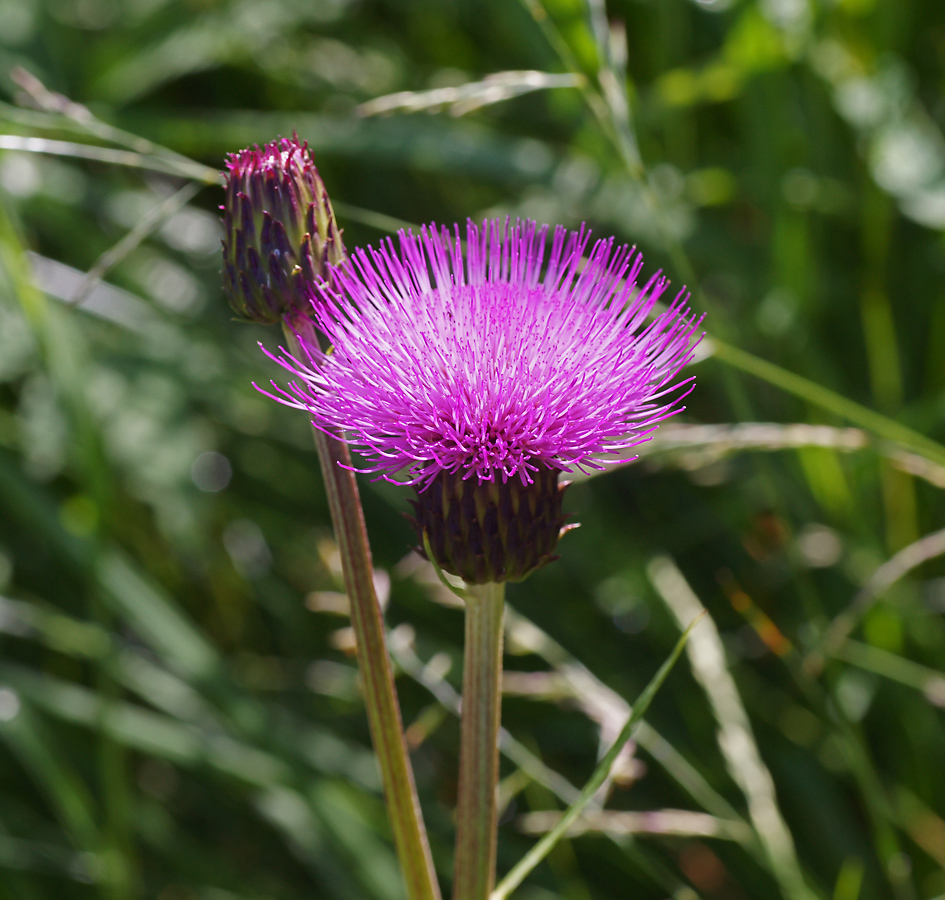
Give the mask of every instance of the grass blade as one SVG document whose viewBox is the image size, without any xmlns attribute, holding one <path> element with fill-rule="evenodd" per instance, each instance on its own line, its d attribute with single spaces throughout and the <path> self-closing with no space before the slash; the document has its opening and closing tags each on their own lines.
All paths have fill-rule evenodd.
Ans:
<svg viewBox="0 0 945 900">
<path fill-rule="evenodd" d="M 881 437 L 899 444 L 939 464 L 945 464 L 945 447 L 903 424 L 841 395 L 824 386 L 729 344 L 713 338 L 711 344 L 714 358 L 798 397 L 826 411 L 839 416 Z"/>
<path fill-rule="evenodd" d="M 545 835 L 509 872 L 492 893 L 491 900 L 504 900 L 545 857 L 565 834 L 591 800 L 598 789 L 606 780 L 614 763 L 623 747 L 629 739 L 676 662 L 684 647 L 692 629 L 703 616 L 699 615 L 686 629 L 667 659 L 633 705 L 632 713 L 617 739 L 597 767 L 578 798 L 564 813 L 554 828 Z"/>
<path fill-rule="evenodd" d="M 718 743 L 730 774 L 745 795 L 752 824 L 764 848 L 772 872 L 780 885 L 783 896 L 795 900 L 809 900 L 812 895 L 805 882 L 796 853 L 794 842 L 778 806 L 772 775 L 761 758 L 746 712 L 734 681 L 727 667 L 721 639 L 711 618 L 707 618 L 702 628 L 690 644 L 688 652 L 694 676 L 704 689 L 718 724 Z M 648 568 L 648 574 L 657 591 L 681 626 L 695 615 L 705 615 L 706 611 L 674 563 L 664 557 L 653 560 Z"/>
</svg>

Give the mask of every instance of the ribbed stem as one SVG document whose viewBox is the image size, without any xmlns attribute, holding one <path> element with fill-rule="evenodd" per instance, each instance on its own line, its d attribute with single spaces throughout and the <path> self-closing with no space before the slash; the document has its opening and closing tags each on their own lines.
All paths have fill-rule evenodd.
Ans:
<svg viewBox="0 0 945 900">
<path fill-rule="evenodd" d="M 356 482 L 347 445 L 318 429 L 313 429 L 330 511 L 340 553 L 344 578 L 348 594 L 371 736 L 380 767 L 390 821 L 410 900 L 441 900 L 407 749 L 382 617 L 374 586 L 371 554 Z M 304 358 L 296 333 L 313 343 L 317 340 L 310 320 L 300 318 L 284 329 L 290 351 L 300 359 Z"/>
<path fill-rule="evenodd" d="M 504 592 L 504 582 L 469 586 L 466 602 L 465 639 L 457 832 L 453 896 L 454 900 L 488 900 L 495 881 L 497 830 L 498 735 L 500 726 Z"/>
</svg>

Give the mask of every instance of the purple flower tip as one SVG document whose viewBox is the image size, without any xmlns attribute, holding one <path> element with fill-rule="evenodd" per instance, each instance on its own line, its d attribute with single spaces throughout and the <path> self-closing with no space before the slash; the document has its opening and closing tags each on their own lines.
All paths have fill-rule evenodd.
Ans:
<svg viewBox="0 0 945 900">
<path fill-rule="evenodd" d="M 419 236 L 403 232 L 374 249 L 356 251 L 351 262 L 333 270 L 335 292 L 315 309 L 316 322 L 333 346 L 327 353 L 303 340 L 304 360 L 283 352 L 274 358 L 296 378 L 272 397 L 289 406 L 308 411 L 317 427 L 340 432 L 368 461 L 368 470 L 389 479 L 403 471 L 420 491 L 443 471 L 482 482 L 518 478 L 528 485 L 539 470 L 600 469 L 610 459 L 647 439 L 660 421 L 680 410 L 679 401 L 693 387 L 692 378 L 672 383 L 682 367 L 692 359 L 701 320 L 689 312 L 684 291 L 654 317 L 650 315 L 669 282 L 658 272 L 638 287 L 642 260 L 633 247 L 615 247 L 613 239 L 590 242 L 590 230 L 555 229 L 547 248 L 547 226 L 498 220 L 467 224 L 465 255 L 458 230 L 424 225 Z"/>
<path fill-rule="evenodd" d="M 260 175 L 281 181 L 285 177 L 296 177 L 308 172 L 317 172 L 309 151 L 307 142 L 300 142 L 296 134 L 291 139 L 279 138 L 262 146 L 254 146 L 226 156 L 226 178 L 244 178 Z"/>
</svg>

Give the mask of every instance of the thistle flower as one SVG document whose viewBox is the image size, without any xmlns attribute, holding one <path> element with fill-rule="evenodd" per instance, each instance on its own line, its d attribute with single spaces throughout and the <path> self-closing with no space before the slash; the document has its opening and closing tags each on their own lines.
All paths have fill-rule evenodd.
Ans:
<svg viewBox="0 0 945 900">
<path fill-rule="evenodd" d="M 327 274 L 326 264 L 341 262 L 344 250 L 328 196 L 306 145 L 295 136 L 231 154 L 226 161 L 226 198 L 224 206 L 223 281 L 231 306 L 241 318 L 264 324 L 276 323 L 289 313 L 311 314 L 311 289 Z"/>
<path fill-rule="evenodd" d="M 692 357 L 700 320 L 689 313 L 684 292 L 649 322 L 650 313 L 669 283 L 657 272 L 640 288 L 636 284 L 643 262 L 634 249 L 598 239 L 589 249 L 590 231 L 555 228 L 545 266 L 547 227 L 532 222 L 467 224 L 465 259 L 458 228 L 423 227 L 419 236 L 401 231 L 398 248 L 390 239 L 333 270 L 334 287 L 314 312 L 316 323 L 333 346 L 327 351 L 303 341 L 304 360 L 283 352 L 273 358 L 296 377 L 271 397 L 310 414 L 316 427 L 340 431 L 368 463 L 364 470 L 393 481 L 400 472 L 417 490 L 417 525 L 441 567 L 472 583 L 517 580 L 551 559 L 563 521 L 558 477 L 561 472 L 602 468 L 650 436 L 660 421 L 680 410 L 679 401 L 693 387 L 692 378 L 672 384 L 676 374 Z"/>
</svg>

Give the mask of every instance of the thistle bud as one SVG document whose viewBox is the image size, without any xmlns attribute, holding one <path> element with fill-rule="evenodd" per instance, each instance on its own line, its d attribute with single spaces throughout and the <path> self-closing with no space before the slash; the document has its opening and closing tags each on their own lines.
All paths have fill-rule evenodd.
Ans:
<svg viewBox="0 0 945 900">
<path fill-rule="evenodd" d="M 565 484 L 558 485 L 559 470 L 543 467 L 533 474 L 533 481 L 527 485 L 518 477 L 480 482 L 475 476 L 464 478 L 462 472 L 441 471 L 428 486 L 419 491 L 413 504 L 416 514 L 416 525 L 422 542 L 425 533 L 435 562 L 445 571 L 460 577 L 470 585 L 491 582 L 519 581 L 552 559 L 564 521 L 561 511 Z"/>
<path fill-rule="evenodd" d="M 306 146 L 295 136 L 231 154 L 226 161 L 223 256 L 223 282 L 231 306 L 242 319 L 265 324 L 279 322 L 287 313 L 298 312 L 307 315 L 311 310 L 310 302 L 315 285 L 326 276 L 326 264 L 340 262 L 345 252 L 327 193 Z"/>
</svg>

